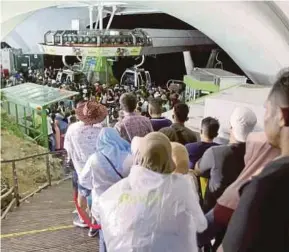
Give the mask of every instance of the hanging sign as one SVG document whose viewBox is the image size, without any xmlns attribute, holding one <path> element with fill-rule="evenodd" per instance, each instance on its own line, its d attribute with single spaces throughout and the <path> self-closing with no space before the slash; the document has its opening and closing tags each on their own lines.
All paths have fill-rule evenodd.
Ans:
<svg viewBox="0 0 289 252">
<path fill-rule="evenodd" d="M 103 57 L 128 56 L 139 56 L 141 53 L 142 47 L 81 47 L 59 46 L 55 46 L 40 44 L 41 50 L 42 50 L 44 54 L 55 55 L 59 55 L 80 56 Z"/>
</svg>

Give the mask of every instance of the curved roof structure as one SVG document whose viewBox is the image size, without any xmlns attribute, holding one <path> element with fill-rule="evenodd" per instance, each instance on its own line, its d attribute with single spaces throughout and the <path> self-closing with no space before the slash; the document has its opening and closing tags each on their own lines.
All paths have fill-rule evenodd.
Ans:
<svg viewBox="0 0 289 252">
<path fill-rule="evenodd" d="M 289 67 L 289 2 L 254 2 L 244 1 L 224 2 L 220 1 L 212 2 L 203 1 L 194 2 L 188 1 L 184 2 L 176 1 L 157 1 L 153 2 L 147 1 L 130 1 L 120 3 L 126 8 L 130 8 L 131 14 L 135 11 L 153 12 L 156 11 L 164 12 L 184 21 L 198 29 L 213 40 L 228 53 L 231 57 L 254 82 L 260 84 L 272 84 L 276 78 L 276 74 L 283 68 Z M 68 1 L 17 1 L 17 5 L 14 1 L 3 0 L 2 3 L 2 14 L 1 21 L 2 29 L 1 38 L 13 46 L 13 42 L 21 45 L 28 50 L 33 48 L 39 41 L 35 41 L 42 37 L 45 31 L 56 29 L 66 29 L 71 19 L 78 18 L 87 17 L 88 13 L 86 8 L 82 8 L 84 3 L 89 4 L 96 4 L 100 1 L 70 1 L 69 4 L 79 4 L 79 9 L 72 8 L 64 9 L 59 7 Z M 107 3 L 112 1 L 101 1 Z"/>
</svg>

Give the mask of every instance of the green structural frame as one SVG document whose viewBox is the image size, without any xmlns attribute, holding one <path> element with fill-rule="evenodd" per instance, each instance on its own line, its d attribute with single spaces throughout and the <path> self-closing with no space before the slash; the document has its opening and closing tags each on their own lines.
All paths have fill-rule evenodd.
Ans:
<svg viewBox="0 0 289 252">
<path fill-rule="evenodd" d="M 84 73 L 88 74 L 88 72 L 92 70 L 94 72 L 98 74 L 98 79 L 101 83 L 105 83 L 110 86 L 112 85 L 118 84 L 118 80 L 114 77 L 113 70 L 112 71 L 113 62 L 109 61 L 107 57 L 97 56 L 86 56 L 85 59 L 83 71 Z"/>
<path fill-rule="evenodd" d="M 201 81 L 194 79 L 192 76 L 188 75 L 184 75 L 183 82 L 191 88 L 197 90 L 205 91 L 210 92 L 214 92 L 212 93 L 219 92 L 220 90 L 219 86 L 211 82 Z"/>
<path fill-rule="evenodd" d="M 41 143 L 44 147 L 48 148 L 49 144 L 48 143 L 47 116 L 46 111 L 49 105 L 69 98 L 79 93 L 65 90 L 62 90 L 50 87 L 38 85 L 33 83 L 25 83 L 19 85 L 7 88 L 1 90 L 3 93 L 5 98 L 1 105 L 3 110 L 14 119 L 18 126 L 23 129 L 24 133 L 31 136 L 35 140 Z M 41 116 L 41 122 L 37 120 L 37 116 Z M 39 123 L 42 124 L 40 128 L 37 127 Z"/>
</svg>

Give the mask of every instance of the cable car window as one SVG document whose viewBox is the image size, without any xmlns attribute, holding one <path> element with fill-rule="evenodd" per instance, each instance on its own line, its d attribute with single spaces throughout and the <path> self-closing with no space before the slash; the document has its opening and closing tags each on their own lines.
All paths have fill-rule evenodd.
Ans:
<svg viewBox="0 0 289 252">
<path fill-rule="evenodd" d="M 72 80 L 76 83 L 79 83 L 81 79 L 83 76 L 82 74 L 75 74 L 74 76 L 74 80 Z"/>
<path fill-rule="evenodd" d="M 130 86 L 130 85 L 134 85 L 134 75 L 133 73 L 129 73 L 127 72 L 124 77 L 124 84 Z"/>
<path fill-rule="evenodd" d="M 66 81 L 67 75 L 66 73 L 62 73 L 61 79 L 61 83 L 62 83 Z"/>
</svg>

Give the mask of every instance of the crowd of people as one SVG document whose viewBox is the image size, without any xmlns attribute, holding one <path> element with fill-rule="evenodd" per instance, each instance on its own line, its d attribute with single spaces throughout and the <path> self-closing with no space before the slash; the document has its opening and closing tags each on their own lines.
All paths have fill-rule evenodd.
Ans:
<svg viewBox="0 0 289 252">
<path fill-rule="evenodd" d="M 47 117 L 49 145 L 51 151 L 59 150 L 63 149 L 63 140 L 69 125 L 77 121 L 75 114 L 76 105 L 86 101 L 96 102 L 101 104 L 107 108 L 107 116 L 101 124 L 105 126 L 118 126 L 120 121 L 124 116 L 124 111 L 121 107 L 120 101 L 120 97 L 124 94 L 128 92 L 132 94 L 137 103 L 136 108 L 126 108 L 129 110 L 136 111 L 136 113 L 145 117 L 146 118 L 157 118 L 152 120 L 155 129 L 162 127 L 163 123 L 168 123 L 163 121 L 157 122 L 162 113 L 167 111 L 175 106 L 176 104 L 181 102 L 181 95 L 177 92 L 159 87 L 155 88 L 154 87 L 148 88 L 142 87 L 138 90 L 132 87 L 124 87 L 117 85 L 112 88 L 98 82 L 90 86 L 86 78 L 82 78 L 79 83 L 80 88 L 75 88 L 74 84 L 62 86 L 62 89 L 70 90 L 80 92 L 77 96 L 52 104 L 48 110 Z M 39 122 L 36 127 L 41 128 L 41 119 L 39 114 Z M 127 140 L 130 138 L 127 135 Z M 149 108 L 149 101 L 151 105 Z"/>
<path fill-rule="evenodd" d="M 77 92 L 78 95 L 51 105 L 47 111 L 47 119 L 49 146 L 50 151 L 54 151 L 63 149 L 63 141 L 69 125 L 76 121 L 75 110 L 77 104 L 83 101 L 96 101 L 107 107 L 108 111 L 107 117 L 102 124 L 109 126 L 115 125 L 123 116 L 123 112 L 120 107 L 120 99 L 121 95 L 127 92 L 133 93 L 137 98 L 137 105 L 136 112 L 144 116 L 150 117 L 148 110 L 148 101 L 157 98 L 161 104 L 161 110 L 152 116 L 159 116 L 164 112 L 170 110 L 176 103 L 180 102 L 183 97 L 183 90 L 177 90 L 177 87 L 170 91 L 168 88 L 156 87 L 148 87 L 142 86 L 138 89 L 134 86 L 124 86 L 116 85 L 112 87 L 104 83 L 98 82 L 93 84 L 89 83 L 85 74 L 79 73 L 77 80 L 70 80 L 70 78 L 59 78 L 59 71 L 63 73 L 64 69 L 57 69 L 50 67 L 43 70 L 27 68 L 27 71 L 17 72 L 2 79 L 7 82 L 4 87 L 14 86 L 26 82 L 34 83 L 50 87 Z M 36 116 L 34 125 L 38 132 L 42 132 L 42 125 L 41 110 Z M 33 138 L 38 136 L 33 133 Z"/>
<path fill-rule="evenodd" d="M 144 103 L 140 104 L 137 92 L 120 93 L 119 101 L 121 112 L 114 127 L 104 127 L 102 123 L 109 113 L 103 99 L 79 102 L 75 109 L 75 118 L 79 121 L 69 124 L 64 139 L 64 147 L 74 168 L 73 181 L 77 212 L 73 221 L 74 225 L 83 228 L 90 227 L 88 236 L 99 236 L 100 251 L 197 251 L 201 247 L 207 251 L 244 252 L 289 251 L 289 132 L 289 71 L 281 75 L 274 85 L 267 99 L 264 123 L 264 132 L 253 132 L 258 119 L 253 111 L 245 107 L 239 107 L 234 110 L 230 118 L 230 138 L 228 144 L 219 145 L 215 142 L 220 126 L 218 120 L 212 117 L 202 119 L 200 135 L 185 126 L 189 111 L 188 106 L 180 101 L 173 104 L 173 121 L 162 117 L 163 107 L 162 95 L 153 95 L 145 101 L 149 104 L 146 111 L 142 110 Z"/>
</svg>

